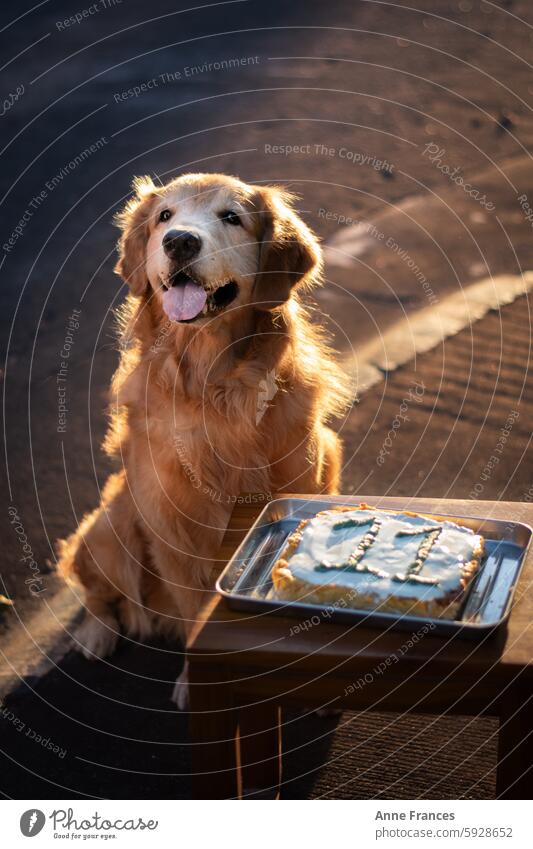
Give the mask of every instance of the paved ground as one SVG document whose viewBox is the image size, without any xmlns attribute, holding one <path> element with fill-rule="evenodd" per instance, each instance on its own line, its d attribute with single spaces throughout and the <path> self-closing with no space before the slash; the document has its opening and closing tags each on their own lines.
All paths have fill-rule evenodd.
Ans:
<svg viewBox="0 0 533 849">
<path fill-rule="evenodd" d="M 2 4 L 3 96 L 21 92 L 5 110 L 2 161 L 2 278 L 0 320 L 3 340 L 9 503 L 21 520 L 46 590 L 38 603 L 27 594 L 28 571 L 7 511 L 2 525 L 2 587 L 16 605 L 0 619 L 4 645 L 45 612 L 46 632 L 14 668 L 20 676 L 55 643 L 62 630 L 51 612 L 56 583 L 46 564 L 54 539 L 68 532 L 85 510 L 93 506 L 108 468 L 98 449 L 105 429 L 105 389 L 116 362 L 110 313 L 124 294 L 112 272 L 115 237 L 110 217 L 126 196 L 133 173 L 153 173 L 164 179 L 185 169 L 225 170 L 249 180 L 285 182 L 300 194 L 302 215 L 326 241 L 328 284 L 318 298 L 349 368 L 356 370 L 358 349 L 430 303 L 427 287 L 440 300 L 481 278 L 533 268 L 533 236 L 525 205 L 533 197 L 531 85 L 531 11 L 526 0 L 498 6 L 486 3 L 435 3 L 431 12 L 376 3 L 233 2 L 182 14 L 186 4 L 159 2 L 149 23 L 145 2 L 124 0 L 69 26 L 62 23 L 73 11 L 70 3 Z M 389 494 L 524 499 L 531 488 L 530 436 L 531 402 L 529 301 L 525 296 L 391 374 L 362 397 L 342 426 L 346 447 L 345 491 Z M 5 664 L 0 677 L 8 710 L 0 719 L 0 744 L 6 755 L 0 787 L 5 796 L 179 797 L 188 795 L 186 720 L 173 712 L 167 695 L 180 662 L 179 647 L 136 647 L 124 644 L 111 664 L 90 665 L 69 654 L 51 672 L 14 690 L 12 668 Z M 339 723 L 306 718 L 290 725 L 286 796 L 489 796 L 493 793 L 494 725 L 484 720 L 401 718 L 343 716 Z M 67 432 L 58 435 L 57 374 L 72 309 L 82 310 L 69 357 Z M 422 400 L 412 401 L 388 455 L 379 453 L 406 394 L 416 385 L 423 386 Z M 241 66 L 209 70 L 204 64 L 237 58 Z M 297 153 L 273 154 L 272 145 L 305 146 Z M 499 462 L 488 476 L 484 466 L 500 444 Z M 95 142 L 97 147 L 74 168 L 69 163 Z M 139 97 L 127 90 L 155 80 Z M 468 182 L 470 195 L 455 180 L 459 174 Z M 511 415 L 510 435 L 499 441 Z"/>
<path fill-rule="evenodd" d="M 532 320 L 529 300 L 525 295 L 500 311 L 492 311 L 482 320 L 446 340 L 434 350 L 389 374 L 366 394 L 352 412 L 344 428 L 347 488 L 355 493 L 363 491 L 380 495 L 394 495 L 522 501 L 533 498 L 531 467 L 531 423 L 533 415 L 533 380 L 531 364 L 531 342 Z"/>
</svg>

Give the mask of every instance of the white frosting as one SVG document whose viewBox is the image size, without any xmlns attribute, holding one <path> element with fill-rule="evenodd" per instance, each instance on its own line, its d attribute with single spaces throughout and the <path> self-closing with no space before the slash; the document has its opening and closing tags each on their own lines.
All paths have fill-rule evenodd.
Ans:
<svg viewBox="0 0 533 849">
<path fill-rule="evenodd" d="M 350 511 L 325 511 L 309 521 L 302 531 L 302 538 L 289 562 L 290 571 L 295 577 L 315 586 L 334 584 L 362 594 L 369 594 L 383 599 L 391 596 L 429 601 L 437 600 L 461 589 L 462 565 L 472 560 L 475 551 L 480 545 L 482 539 L 471 530 L 448 521 L 440 522 L 422 517 L 391 513 L 380 510 L 365 509 Z M 350 561 L 360 542 L 368 533 L 375 518 L 381 520 L 377 534 L 358 562 Z M 426 557 L 413 578 L 408 575 L 418 559 L 420 545 L 427 541 L 430 529 L 441 528 Z M 335 527 L 351 519 L 358 522 L 368 520 L 368 524 L 360 526 Z M 427 532 L 410 534 L 418 528 Z"/>
</svg>

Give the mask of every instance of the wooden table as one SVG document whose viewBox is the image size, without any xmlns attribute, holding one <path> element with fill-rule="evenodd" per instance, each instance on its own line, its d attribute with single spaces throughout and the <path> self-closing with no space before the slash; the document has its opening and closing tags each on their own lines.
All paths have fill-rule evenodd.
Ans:
<svg viewBox="0 0 533 849">
<path fill-rule="evenodd" d="M 406 651 L 409 633 L 339 625 L 317 616 L 312 623 L 272 614 L 259 616 L 231 611 L 215 592 L 204 608 L 188 644 L 190 671 L 190 724 L 193 762 L 193 791 L 195 798 L 278 797 L 281 779 L 281 710 L 283 706 L 330 707 L 355 710 L 498 715 L 500 722 L 497 775 L 497 796 L 503 798 L 530 798 L 533 779 L 533 668 L 533 554 L 531 550 L 524 564 L 508 626 L 479 642 L 435 637 L 427 633 Z M 515 502 L 484 502 L 424 499 L 360 497 L 379 507 L 408 507 L 414 511 L 471 515 L 533 524 L 533 505 Z M 264 505 L 260 503 L 236 505 L 219 555 L 222 567 L 229 559 Z M 371 685 L 355 686 L 366 676 Z"/>
</svg>

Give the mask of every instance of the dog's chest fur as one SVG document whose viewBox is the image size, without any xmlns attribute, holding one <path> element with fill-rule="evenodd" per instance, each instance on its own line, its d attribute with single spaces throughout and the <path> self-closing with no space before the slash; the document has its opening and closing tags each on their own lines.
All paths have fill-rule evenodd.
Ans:
<svg viewBox="0 0 533 849">
<path fill-rule="evenodd" d="M 257 424 L 258 409 L 266 424 L 271 411 L 263 408 L 259 389 L 254 384 L 247 386 L 240 380 L 220 380 L 214 384 L 205 382 L 200 393 L 192 396 L 186 390 L 187 376 L 175 371 L 172 381 L 149 379 L 146 367 L 140 367 L 123 385 L 122 399 L 128 409 L 128 450 L 126 454 L 126 466 L 132 467 L 130 472 L 141 485 L 141 467 L 143 488 L 149 483 L 152 499 L 155 491 L 170 495 L 177 504 L 199 496 L 216 503 L 233 503 L 234 497 L 244 491 L 269 492 L 270 445 L 263 426 Z"/>
</svg>

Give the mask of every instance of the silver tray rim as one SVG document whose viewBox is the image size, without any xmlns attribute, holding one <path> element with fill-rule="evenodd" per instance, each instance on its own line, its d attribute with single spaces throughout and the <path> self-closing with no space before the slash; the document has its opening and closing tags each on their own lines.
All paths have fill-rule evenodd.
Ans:
<svg viewBox="0 0 533 849">
<path fill-rule="evenodd" d="M 364 627 L 375 627 L 381 623 L 389 630 L 400 624 L 404 627 L 431 623 L 435 626 L 432 636 L 448 636 L 452 633 L 463 633 L 482 636 L 495 631 L 503 625 L 509 617 L 515 593 L 533 536 L 533 527 L 525 522 L 515 522 L 510 519 L 495 519 L 490 517 L 438 512 L 423 509 L 415 510 L 407 506 L 388 506 L 371 505 L 381 509 L 396 512 L 416 512 L 434 519 L 448 519 L 466 523 L 485 524 L 504 528 L 512 523 L 514 532 L 519 528 L 526 532 L 527 542 L 523 547 L 508 535 L 502 535 L 500 539 L 521 547 L 522 551 L 515 579 L 510 586 L 503 613 L 499 619 L 480 623 L 392 613 L 360 608 L 337 610 L 327 618 L 330 622 L 360 624 Z M 224 587 L 224 581 L 231 572 L 253 534 L 263 525 L 279 521 L 280 517 L 265 523 L 264 519 L 275 506 L 288 502 L 292 504 L 319 505 L 318 509 L 327 509 L 327 504 L 356 504 L 367 503 L 373 500 L 372 495 L 363 499 L 357 496 L 330 495 L 324 496 L 282 495 L 269 501 L 263 508 L 217 579 L 216 590 L 232 608 L 288 616 L 307 613 L 311 615 L 330 610 L 332 606 L 306 603 L 253 598 Z M 378 502 L 382 496 L 374 496 Z"/>
</svg>

